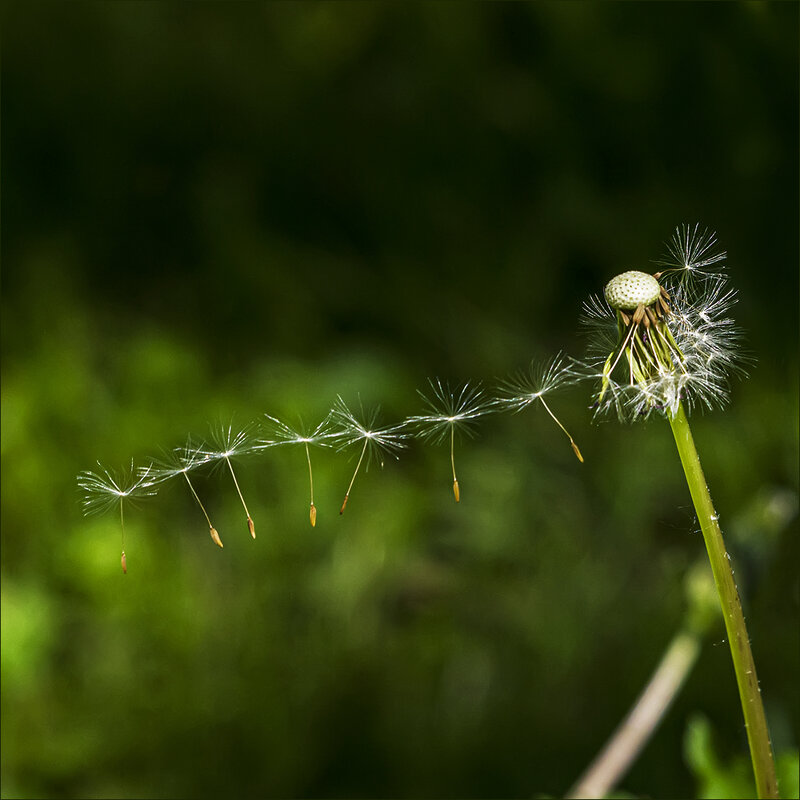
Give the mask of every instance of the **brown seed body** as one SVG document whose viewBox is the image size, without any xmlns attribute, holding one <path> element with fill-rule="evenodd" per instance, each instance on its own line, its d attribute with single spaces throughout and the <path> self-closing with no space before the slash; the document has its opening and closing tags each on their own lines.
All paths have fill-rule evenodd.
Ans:
<svg viewBox="0 0 800 800">
<path fill-rule="evenodd" d="M 223 544 L 216 529 L 212 525 L 210 528 L 210 535 L 215 544 L 217 544 L 221 549 L 223 546 Z"/>
</svg>

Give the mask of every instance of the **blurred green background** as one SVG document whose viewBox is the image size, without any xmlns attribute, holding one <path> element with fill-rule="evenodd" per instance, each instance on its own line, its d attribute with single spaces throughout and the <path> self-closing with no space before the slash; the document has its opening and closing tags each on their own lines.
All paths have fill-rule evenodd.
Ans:
<svg viewBox="0 0 800 800">
<path fill-rule="evenodd" d="M 452 502 L 447 448 L 417 444 L 357 479 L 345 516 L 336 513 L 354 465 L 341 453 L 315 452 L 318 526 L 309 527 L 303 451 L 272 451 L 237 468 L 259 536 L 250 540 L 231 482 L 221 473 L 197 481 L 226 548 L 218 550 L 186 488 L 171 484 L 127 515 L 128 576 L 120 573 L 118 519 L 82 516 L 75 476 L 80 470 L 145 461 L 219 421 L 245 423 L 264 413 L 316 422 L 340 392 L 349 402 L 380 403 L 387 423 L 421 411 L 416 393 L 429 376 L 492 383 L 537 358 L 584 348 L 577 321 L 583 299 L 621 269 L 647 268 L 678 223 L 698 221 L 716 230 L 742 297 L 736 311 L 756 362 L 726 411 L 694 416 L 694 434 L 736 567 L 775 749 L 796 749 L 800 717 L 798 674 L 798 4 L 18 3 L 3 8 L 2 561 L 2 793 L 4 797 L 519 797 L 564 793 L 625 713 L 685 617 L 684 575 L 704 551 L 667 424 L 592 424 L 586 390 L 570 390 L 553 403 L 587 458 L 581 466 L 542 409 L 486 419 L 477 438 L 458 445 L 462 503 Z M 721 765 L 746 759 L 746 739 L 722 623 L 711 632 L 684 691 L 620 788 L 636 796 L 688 797 L 708 790 L 682 750 L 693 720 L 707 720 Z"/>
</svg>

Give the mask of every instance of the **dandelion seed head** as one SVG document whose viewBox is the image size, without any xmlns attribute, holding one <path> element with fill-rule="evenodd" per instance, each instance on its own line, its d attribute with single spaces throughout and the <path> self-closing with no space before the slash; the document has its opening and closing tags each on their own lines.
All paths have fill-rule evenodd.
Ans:
<svg viewBox="0 0 800 800">
<path fill-rule="evenodd" d="M 323 447 L 331 447 L 331 412 L 312 430 L 308 429 L 301 420 L 296 428 L 279 419 L 268 414 L 264 414 L 260 427 L 260 432 L 264 435 L 256 440 L 256 449 L 263 449 L 277 445 L 292 444 L 313 445 Z"/>
<path fill-rule="evenodd" d="M 605 299 L 612 308 L 619 310 L 634 310 L 640 305 L 649 306 L 656 302 L 660 294 L 661 288 L 657 280 L 651 275 L 638 271 L 627 271 L 616 276 L 607 283 L 604 290 Z"/>
<path fill-rule="evenodd" d="M 429 441 L 438 442 L 450 436 L 453 429 L 470 436 L 474 435 L 477 420 L 495 410 L 493 404 L 478 385 L 472 386 L 467 382 L 452 391 L 449 383 L 436 379 L 429 379 L 430 390 L 429 394 L 417 391 L 425 405 L 425 413 L 407 418 L 406 424 L 416 431 L 416 435 Z"/>
<path fill-rule="evenodd" d="M 84 493 L 82 504 L 86 515 L 105 512 L 127 500 L 155 495 L 157 491 L 151 474 L 152 466 L 136 469 L 132 461 L 129 470 L 114 472 L 105 468 L 98 462 L 99 472 L 85 471 L 79 474 L 77 481 L 79 487 Z"/>
<path fill-rule="evenodd" d="M 204 448 L 198 451 L 205 462 L 228 460 L 235 457 L 249 454 L 258 450 L 258 444 L 255 437 L 252 424 L 239 429 L 234 429 L 232 423 L 226 426 L 222 424 L 212 426 L 210 434 L 211 442 L 211 448 Z"/>
<path fill-rule="evenodd" d="M 560 352 L 554 358 L 547 362 L 532 362 L 527 371 L 521 371 L 507 380 L 502 382 L 500 386 L 500 396 L 495 402 L 499 407 L 515 411 L 520 411 L 538 400 L 566 385 L 574 382 L 574 376 L 572 368 Z"/>
<path fill-rule="evenodd" d="M 397 451 L 405 447 L 404 441 L 408 436 L 404 424 L 379 427 L 379 406 L 366 410 L 360 408 L 358 417 L 351 411 L 341 396 L 338 396 L 330 415 L 331 423 L 331 438 L 340 452 L 359 442 L 366 442 L 366 454 L 368 461 L 383 453 L 392 455 L 397 458 Z"/>
<path fill-rule="evenodd" d="M 185 445 L 164 453 L 158 458 L 154 459 L 150 469 L 150 477 L 154 483 L 159 483 L 183 474 L 188 474 L 197 468 L 210 461 L 209 450 L 201 443 L 194 443 L 190 437 Z"/>
<path fill-rule="evenodd" d="M 699 223 L 693 225 L 685 224 L 677 226 L 671 238 L 666 245 L 667 253 L 655 263 L 662 267 L 661 274 L 666 276 L 669 283 L 688 285 L 710 278 L 717 277 L 720 271 L 724 269 L 724 262 L 728 253 L 716 249 L 717 245 L 716 233 L 705 228 L 701 229 Z"/>
<path fill-rule="evenodd" d="M 668 247 L 672 261 L 662 263 L 666 268 L 650 278 L 659 290 L 649 307 L 645 303 L 644 291 L 634 299 L 635 287 L 629 284 L 611 291 L 606 287 L 605 304 L 595 296 L 584 304 L 583 322 L 592 334 L 586 360 L 577 371 L 599 383 L 594 405 L 596 415 L 611 413 L 623 420 L 632 421 L 648 417 L 653 413 L 676 414 L 679 407 L 711 409 L 724 406 L 729 398 L 729 381 L 732 376 L 745 374 L 741 345 L 742 334 L 728 314 L 737 298 L 726 277 L 708 269 L 721 263 L 726 254 L 714 251 L 716 235 L 696 226 L 679 226 Z M 636 298 L 643 301 L 631 315 L 629 304 Z"/>
</svg>

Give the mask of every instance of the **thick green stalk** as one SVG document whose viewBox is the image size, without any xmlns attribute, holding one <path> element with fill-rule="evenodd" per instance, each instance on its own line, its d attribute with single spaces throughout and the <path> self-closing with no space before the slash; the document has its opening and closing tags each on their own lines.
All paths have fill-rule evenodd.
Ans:
<svg viewBox="0 0 800 800">
<path fill-rule="evenodd" d="M 721 604 L 742 705 L 754 772 L 758 798 L 779 798 L 774 760 L 757 676 L 740 600 L 734 578 L 729 556 L 726 550 L 718 520 L 704 476 L 687 418 L 681 404 L 676 414 L 669 419 L 708 553 L 715 583 Z"/>
</svg>

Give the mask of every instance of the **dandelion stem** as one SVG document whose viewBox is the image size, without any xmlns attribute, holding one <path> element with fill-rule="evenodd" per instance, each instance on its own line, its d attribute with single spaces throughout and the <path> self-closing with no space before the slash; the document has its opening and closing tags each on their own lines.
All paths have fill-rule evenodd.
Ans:
<svg viewBox="0 0 800 800">
<path fill-rule="evenodd" d="M 343 514 L 356 476 L 363 460 L 370 439 L 365 437 L 363 447 L 357 464 L 349 485 L 345 495 L 344 500 L 340 509 L 340 515 Z"/>
<path fill-rule="evenodd" d="M 726 550 L 718 520 L 703 473 L 688 421 L 683 406 L 679 404 L 676 412 L 668 416 L 693 502 L 701 527 L 722 609 L 734 666 L 746 727 L 758 798 L 779 798 L 772 748 L 756 671 L 738 591 L 735 583 L 729 555 Z"/>
<path fill-rule="evenodd" d="M 542 396 L 540 394 L 539 399 L 547 412 L 568 438 L 575 454 L 579 461 L 583 464 L 584 459 L 577 445 L 570 434 L 554 414 L 549 407 Z"/>
</svg>

